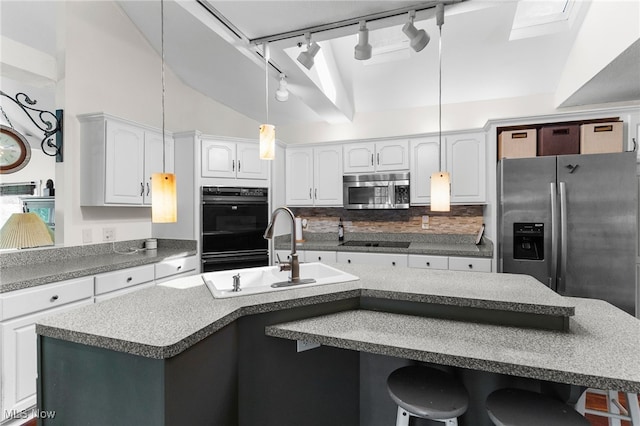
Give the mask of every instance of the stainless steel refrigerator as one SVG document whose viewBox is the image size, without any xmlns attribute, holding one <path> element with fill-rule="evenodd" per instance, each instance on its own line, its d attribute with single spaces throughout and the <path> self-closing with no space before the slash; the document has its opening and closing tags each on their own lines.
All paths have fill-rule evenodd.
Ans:
<svg viewBox="0 0 640 426">
<path fill-rule="evenodd" d="M 570 155 L 500 160 L 498 168 L 499 220 L 499 272 L 530 274 L 562 295 L 603 299 L 635 316 L 637 296 L 635 266 L 636 255 L 638 191 L 635 153 L 615 153 L 611 154 Z"/>
</svg>

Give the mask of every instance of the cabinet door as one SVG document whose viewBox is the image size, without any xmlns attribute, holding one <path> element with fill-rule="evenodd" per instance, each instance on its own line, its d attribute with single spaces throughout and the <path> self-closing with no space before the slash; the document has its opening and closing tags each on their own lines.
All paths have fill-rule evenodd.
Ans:
<svg viewBox="0 0 640 426">
<path fill-rule="evenodd" d="M 375 165 L 376 171 L 394 171 L 409 170 L 409 144 L 407 140 L 397 140 L 399 141 L 379 142 L 376 143 L 376 152 Z"/>
<path fill-rule="evenodd" d="M 313 148 L 291 148 L 286 150 L 286 204 L 296 206 L 313 205 Z"/>
<path fill-rule="evenodd" d="M 111 120 L 107 120 L 106 125 L 105 168 L 106 177 L 105 186 L 105 203 L 124 204 L 141 204 L 143 200 L 144 186 L 143 164 L 144 160 L 144 131 L 132 125 Z"/>
<path fill-rule="evenodd" d="M 430 195 L 431 175 L 439 170 L 440 164 L 440 152 L 438 139 L 427 138 L 423 139 L 410 140 L 411 151 L 410 194 L 410 199 L 411 205 L 424 204 L 430 204 Z"/>
<path fill-rule="evenodd" d="M 358 143 L 356 144 L 344 144 L 343 149 L 344 163 L 343 167 L 344 173 L 349 173 L 372 172 L 375 170 L 375 145 L 372 143 Z"/>
<path fill-rule="evenodd" d="M 342 166 L 342 146 L 328 146 L 326 147 L 314 147 L 314 204 L 318 206 L 322 205 L 343 206 Z"/>
<path fill-rule="evenodd" d="M 472 133 L 466 134 L 447 136 L 446 141 L 446 159 L 447 169 L 451 175 L 451 203 L 482 203 L 486 202 L 486 173 L 485 156 L 486 158 L 485 146 L 486 146 L 484 133 Z"/>
<path fill-rule="evenodd" d="M 35 324 L 43 317 L 93 303 L 93 297 L 84 300 L 34 314 L 21 317 L 0 324 L 0 334 L 2 338 L 2 344 L 0 353 L 1 365 L 0 386 L 2 390 L 0 404 L 0 421 L 5 420 L 9 414 L 28 409 L 36 404 L 37 351 L 37 336 L 35 330 Z"/>
<path fill-rule="evenodd" d="M 246 143 L 238 142 L 236 147 L 237 153 L 237 178 L 260 179 L 268 179 L 268 171 L 269 161 L 260 160 L 259 155 L 259 147 L 258 143 Z"/>
<path fill-rule="evenodd" d="M 202 177 L 211 177 L 236 178 L 236 143 L 203 139 L 201 147 L 202 151 L 201 156 Z"/>
<path fill-rule="evenodd" d="M 155 173 L 173 173 L 174 169 L 174 142 L 171 136 L 165 135 L 164 141 L 160 132 L 144 131 L 144 180 L 145 184 L 143 198 L 144 205 L 152 205 L 151 189 L 152 175 Z"/>
</svg>

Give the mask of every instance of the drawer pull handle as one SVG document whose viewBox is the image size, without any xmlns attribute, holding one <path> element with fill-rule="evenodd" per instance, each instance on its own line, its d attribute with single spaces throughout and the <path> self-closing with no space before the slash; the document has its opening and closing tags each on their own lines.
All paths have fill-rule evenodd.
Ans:
<svg viewBox="0 0 640 426">
<path fill-rule="evenodd" d="M 182 268 L 181 264 L 180 266 L 177 266 L 177 271 L 180 271 Z"/>
<path fill-rule="evenodd" d="M 53 295 L 50 299 L 51 302 L 54 302 L 58 300 L 59 296 L 57 295 Z"/>
<path fill-rule="evenodd" d="M 132 277 L 128 277 L 126 280 L 127 282 L 131 282 L 132 281 Z"/>
</svg>

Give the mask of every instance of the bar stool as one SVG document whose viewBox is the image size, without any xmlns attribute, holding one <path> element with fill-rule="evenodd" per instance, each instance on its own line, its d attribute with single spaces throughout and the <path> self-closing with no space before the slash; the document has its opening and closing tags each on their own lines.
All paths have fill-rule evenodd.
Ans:
<svg viewBox="0 0 640 426">
<path fill-rule="evenodd" d="M 542 425 L 549 426 L 590 426 L 590 422 L 570 406 L 560 401 L 539 393 L 525 390 L 508 388 L 495 391 L 486 398 L 486 406 L 488 414 L 493 423 L 498 426 L 538 426 Z"/>
<path fill-rule="evenodd" d="M 397 369 L 390 374 L 387 380 L 388 391 L 391 397 L 398 406 L 396 426 L 408 426 L 411 416 L 443 422 L 446 426 L 458 426 L 457 418 L 466 412 L 468 405 L 468 393 L 463 384 L 452 375 L 437 369 L 423 366 L 408 366 Z"/>
<path fill-rule="evenodd" d="M 619 426 L 622 421 L 627 421 L 633 426 L 640 426 L 640 404 L 638 401 L 638 395 L 633 393 L 626 393 L 627 405 L 626 409 L 618 400 L 618 391 L 612 390 L 604 390 L 588 388 L 581 395 L 574 407 L 581 415 L 590 414 L 611 419 L 607 422 L 613 426 Z M 607 403 L 607 411 L 595 410 L 587 408 L 586 403 L 587 393 L 605 396 Z"/>
</svg>

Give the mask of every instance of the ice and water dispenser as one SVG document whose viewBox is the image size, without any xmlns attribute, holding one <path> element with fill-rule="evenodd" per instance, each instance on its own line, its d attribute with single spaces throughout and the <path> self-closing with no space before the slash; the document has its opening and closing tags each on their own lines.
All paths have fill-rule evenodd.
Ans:
<svg viewBox="0 0 640 426">
<path fill-rule="evenodd" d="M 527 260 L 544 260 L 544 224 L 540 223 L 514 223 L 513 245 L 514 243 L 513 255 L 514 259 Z"/>
</svg>

